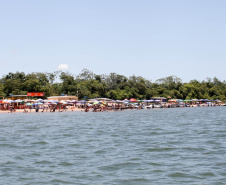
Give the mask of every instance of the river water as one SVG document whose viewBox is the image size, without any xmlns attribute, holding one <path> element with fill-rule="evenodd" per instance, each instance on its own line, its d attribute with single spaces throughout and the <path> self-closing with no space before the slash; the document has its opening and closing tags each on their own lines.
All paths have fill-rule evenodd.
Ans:
<svg viewBox="0 0 226 185">
<path fill-rule="evenodd" d="M 39 185 L 56 184 L 82 184 L 87 185 L 94 184 L 98 185 L 103 184 L 126 184 L 130 185 L 151 184 L 171 184 L 175 185 L 188 184 L 215 184 L 217 185 L 226 183 L 226 107 L 199 107 L 195 108 L 182 108 L 121 111 L 115 112 L 94 112 L 32 113 L 27 114 L 21 113 L 12 113 L 0 114 L 0 184 L 8 185 L 26 184 Z"/>
</svg>

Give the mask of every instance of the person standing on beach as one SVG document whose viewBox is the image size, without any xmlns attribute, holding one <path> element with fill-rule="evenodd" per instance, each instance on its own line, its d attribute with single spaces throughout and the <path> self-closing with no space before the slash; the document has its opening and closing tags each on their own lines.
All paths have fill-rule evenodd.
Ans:
<svg viewBox="0 0 226 185">
<path fill-rule="evenodd" d="M 39 107 L 37 106 L 36 108 L 36 112 L 38 112 L 39 111 Z"/>
</svg>

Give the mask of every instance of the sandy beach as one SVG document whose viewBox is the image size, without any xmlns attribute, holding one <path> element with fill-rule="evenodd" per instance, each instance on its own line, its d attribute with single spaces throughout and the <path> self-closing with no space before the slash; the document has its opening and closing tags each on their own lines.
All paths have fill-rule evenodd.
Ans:
<svg viewBox="0 0 226 185">
<path fill-rule="evenodd" d="M 38 112 L 36 112 L 36 110 L 35 109 L 31 109 L 30 111 L 30 109 L 26 109 L 26 112 L 24 112 L 24 109 L 16 109 L 16 111 L 11 112 L 14 113 L 42 113 L 50 112 L 50 110 L 46 111 L 46 110 L 43 112 L 42 108 L 41 110 L 40 108 Z M 84 111 L 84 109 L 76 108 L 74 109 L 66 109 L 66 111 L 62 109 L 60 111 L 58 110 L 54 111 L 57 113 L 58 112 L 67 112 L 80 111 Z M 11 113 L 10 110 L 0 110 L 0 114 L 3 113 Z"/>
</svg>

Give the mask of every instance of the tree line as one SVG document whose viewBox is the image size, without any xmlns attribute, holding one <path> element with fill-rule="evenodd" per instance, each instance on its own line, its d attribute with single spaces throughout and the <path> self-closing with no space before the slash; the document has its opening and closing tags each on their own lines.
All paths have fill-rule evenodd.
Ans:
<svg viewBox="0 0 226 185">
<path fill-rule="evenodd" d="M 112 99 L 127 99 L 131 98 L 142 99 L 149 99 L 152 97 L 161 97 L 177 99 L 219 99 L 223 101 L 226 100 L 226 81 L 221 81 L 215 77 L 213 79 L 209 78 L 202 81 L 192 80 L 187 83 L 183 83 L 181 79 L 175 76 L 171 76 L 159 79 L 153 82 L 142 77 L 133 75 L 129 77 L 114 73 L 98 75 L 86 69 L 83 69 L 80 74 L 76 75 L 66 72 L 58 71 L 51 73 L 32 73 L 26 74 L 23 72 L 18 72 L 14 73 L 10 72 L 2 77 L 0 80 L 0 96 L 7 97 L 11 95 L 25 95 L 29 92 L 45 92 L 45 97 L 60 95 L 62 94 L 78 96 L 79 99 L 83 99 L 84 97 L 91 98 L 104 97 Z"/>
</svg>

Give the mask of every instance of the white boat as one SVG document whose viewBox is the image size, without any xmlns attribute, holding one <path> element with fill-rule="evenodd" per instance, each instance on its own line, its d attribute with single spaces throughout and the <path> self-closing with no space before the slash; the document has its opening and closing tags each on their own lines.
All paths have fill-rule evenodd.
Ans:
<svg viewBox="0 0 226 185">
<path fill-rule="evenodd" d="M 155 103 L 154 108 L 162 108 L 162 105 L 160 104 L 156 104 Z"/>
<path fill-rule="evenodd" d="M 150 109 L 154 107 L 151 105 L 147 105 L 149 106 L 145 106 L 145 109 Z"/>
</svg>

